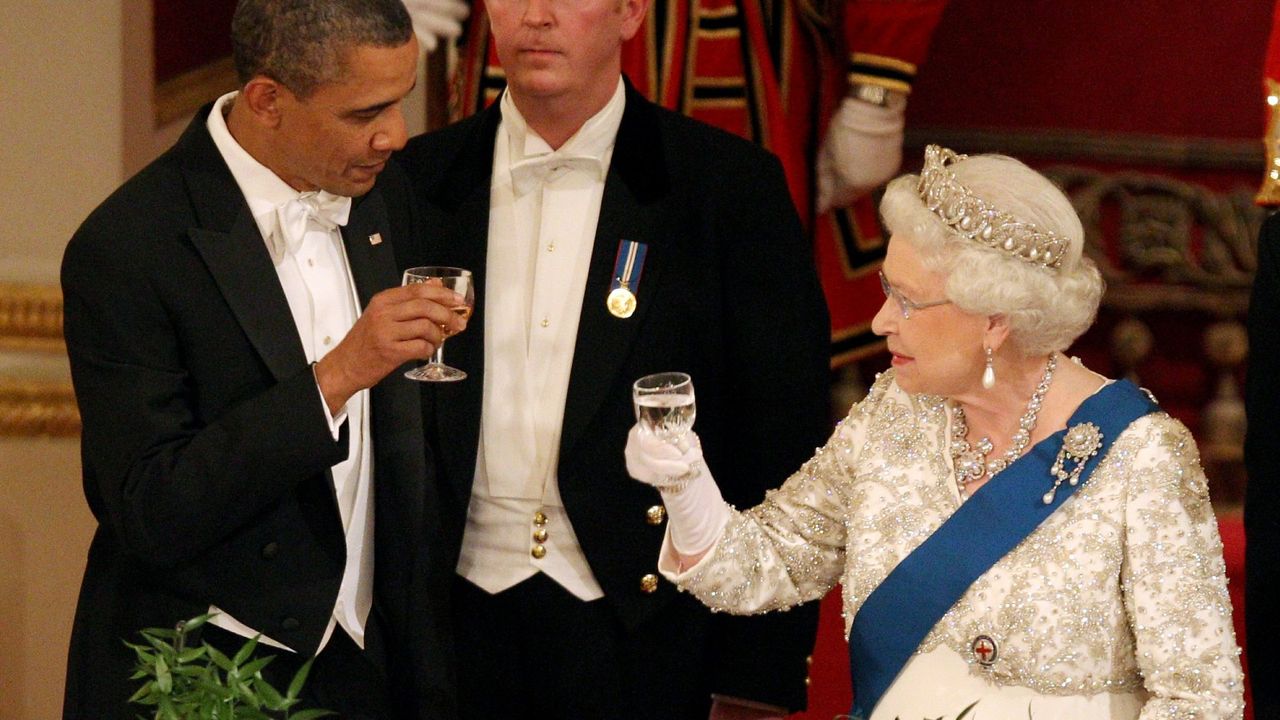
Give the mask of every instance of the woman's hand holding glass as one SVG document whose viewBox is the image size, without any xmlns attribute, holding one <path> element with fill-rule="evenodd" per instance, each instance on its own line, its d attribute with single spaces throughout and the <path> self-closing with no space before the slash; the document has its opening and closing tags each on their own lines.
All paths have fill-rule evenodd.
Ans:
<svg viewBox="0 0 1280 720">
<path fill-rule="evenodd" d="M 624 454 L 628 471 L 632 477 L 659 490 L 667 510 L 671 544 L 677 555 L 679 570 L 691 566 L 713 545 L 730 516 L 730 511 L 703 460 L 699 437 L 690 429 L 696 413 L 691 379 L 683 373 L 664 373 L 644 377 L 635 383 L 633 393 L 637 422 L 629 432 Z"/>
<path fill-rule="evenodd" d="M 679 372 L 663 372 L 644 376 L 633 383 L 633 404 L 640 436 L 635 444 L 637 471 L 642 473 L 647 480 L 632 472 L 634 478 L 669 491 L 676 491 L 680 483 L 687 481 L 693 468 L 701 462 L 700 446 L 696 448 L 696 453 L 690 453 L 691 446 L 697 446 L 697 436 L 691 432 L 696 416 L 696 401 L 692 381 L 689 375 Z M 668 467 L 674 470 L 662 476 L 653 474 L 650 469 Z M 627 457 L 630 471 L 633 443 L 629 442 Z M 686 465 L 681 470 L 681 457 L 689 454 Z"/>
<path fill-rule="evenodd" d="M 730 516 L 730 512 L 714 479 L 702 460 L 701 445 L 696 435 L 690 431 L 684 435 L 684 450 L 638 423 L 630 429 L 624 453 L 628 472 L 634 478 L 659 490 L 667 512 L 671 544 L 677 556 L 678 567 L 682 570 L 695 564 L 715 542 Z"/>
<path fill-rule="evenodd" d="M 688 431 L 682 438 L 685 449 L 681 449 L 675 442 L 653 432 L 639 422 L 630 430 L 624 453 L 628 472 L 634 479 L 668 493 L 679 492 L 691 478 L 695 468 L 702 468 L 702 454 L 700 441 L 695 433 Z"/>
</svg>

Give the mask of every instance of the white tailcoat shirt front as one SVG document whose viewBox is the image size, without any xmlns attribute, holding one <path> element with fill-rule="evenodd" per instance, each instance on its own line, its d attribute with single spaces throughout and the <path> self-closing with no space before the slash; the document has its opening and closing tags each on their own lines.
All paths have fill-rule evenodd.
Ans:
<svg viewBox="0 0 1280 720">
<path fill-rule="evenodd" d="M 299 193 L 245 151 L 228 131 L 224 117 L 237 93 L 232 92 L 219 98 L 208 117 L 207 128 L 241 191 L 266 243 L 286 297 L 308 362 L 313 363 L 324 357 L 350 330 L 361 312 L 339 228 L 310 218 L 302 237 L 290 237 L 279 220 L 280 208 L 292 201 L 313 201 L 315 193 Z M 317 652 L 327 644 L 336 625 L 340 625 L 360 648 L 364 647 L 365 624 L 372 604 L 374 533 L 372 442 L 370 431 L 368 389 L 353 395 L 335 418 L 316 388 L 335 440 L 342 422 L 350 422 L 348 458 L 332 467 L 331 473 L 346 541 L 346 564 L 334 610 Z M 211 624 L 247 638 L 260 633 L 213 606 Z M 350 198 L 326 197 L 337 206 L 344 202 L 349 213 Z M 259 641 L 273 646 L 290 649 L 263 634 Z M 339 225 L 347 222 L 344 214 Z"/>
<path fill-rule="evenodd" d="M 502 119 L 496 134 L 491 189 L 485 296 L 484 347 L 485 366 L 480 438 L 475 476 L 457 573 L 489 593 L 499 593 L 541 571 L 584 602 L 604 596 L 586 560 L 560 498 L 557 471 L 562 426 L 581 309 L 608 167 L 626 102 L 621 77 L 611 100 L 559 148 L 554 150 L 528 126 L 508 92 L 501 99 Z M 535 182 L 521 177 L 529 165 L 538 166 Z"/>
</svg>

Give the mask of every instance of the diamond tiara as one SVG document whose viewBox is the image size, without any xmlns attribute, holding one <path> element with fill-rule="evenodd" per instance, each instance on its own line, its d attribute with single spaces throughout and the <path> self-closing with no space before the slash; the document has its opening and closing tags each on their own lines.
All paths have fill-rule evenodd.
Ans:
<svg viewBox="0 0 1280 720">
<path fill-rule="evenodd" d="M 1066 238 L 1040 229 L 1028 222 L 1024 222 L 976 197 L 963 185 L 948 168 L 948 164 L 964 160 L 967 156 L 936 145 L 929 145 L 926 149 L 917 189 L 922 202 L 954 232 L 970 240 L 1006 252 L 1023 261 L 1048 268 L 1057 269 L 1070 243 Z"/>
</svg>

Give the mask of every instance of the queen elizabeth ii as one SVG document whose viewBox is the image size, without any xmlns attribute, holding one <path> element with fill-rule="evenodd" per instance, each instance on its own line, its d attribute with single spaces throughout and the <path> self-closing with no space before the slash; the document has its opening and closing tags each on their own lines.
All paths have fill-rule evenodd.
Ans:
<svg viewBox="0 0 1280 720">
<path fill-rule="evenodd" d="M 1083 229 L 1067 198 L 1047 179 L 1014 159 L 989 155 L 968 157 L 930 145 L 921 174 L 891 182 L 880 207 L 890 240 L 880 279 L 886 298 L 871 327 L 886 340 L 893 362 L 811 459 L 757 507 L 741 512 L 724 503 L 692 433 L 679 445 L 634 427 L 626 449 L 629 471 L 661 491 L 670 519 L 659 565 L 665 576 L 715 610 L 742 614 L 781 610 L 819 597 L 841 583 L 854 689 L 853 716 L 876 720 L 954 717 L 968 707 L 981 719 L 1238 718 L 1242 716 L 1242 678 L 1217 528 L 1194 439 L 1182 424 L 1157 408 L 1153 398 L 1127 381 L 1111 381 L 1061 354 L 1093 322 L 1103 289 L 1097 267 L 1083 255 Z"/>
</svg>

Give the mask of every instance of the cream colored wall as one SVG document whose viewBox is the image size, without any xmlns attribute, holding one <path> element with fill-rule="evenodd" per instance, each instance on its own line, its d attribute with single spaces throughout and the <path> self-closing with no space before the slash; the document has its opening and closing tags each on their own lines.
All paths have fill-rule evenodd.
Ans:
<svg viewBox="0 0 1280 720">
<path fill-rule="evenodd" d="M 55 283 L 64 244 L 85 216 L 123 180 L 168 147 L 187 124 L 187 119 L 156 129 L 151 121 L 150 8 L 149 0 L 0 0 L 0 140 L 0 198 L 0 281 Z M 418 91 L 408 100 L 405 112 L 414 135 L 425 127 L 425 96 Z"/>
<path fill-rule="evenodd" d="M 84 216 L 120 182 L 122 174 L 122 33 L 121 0 L 43 0 L 39 2 L 5 0 L 0 28 L 0 135 L 3 159 L 0 168 L 0 281 L 54 283 L 63 246 Z"/>
<path fill-rule="evenodd" d="M 121 182 L 169 146 L 187 124 L 187 119 L 156 129 L 151 121 L 150 0 L 0 0 L 0 291 L 6 283 L 57 285 L 59 261 L 67 240 L 85 216 Z M 80 484 L 77 438 L 0 437 L 0 720 L 42 720 L 60 717 L 66 650 L 85 555 L 95 524 L 85 504 Z M 60 352 L 40 352 L 7 342 L 0 331 L 0 384 L 67 380 L 66 360 Z M 410 98 L 405 111 L 414 134 L 424 127 L 426 99 L 420 91 Z"/>
<path fill-rule="evenodd" d="M 0 594 L 0 720 L 40 720 L 60 717 L 67 646 L 85 555 L 95 525 L 84 501 L 79 482 L 78 442 L 74 439 L 34 439 L 0 438 L 0 457 L 4 458 L 0 476 L 0 575 L 3 579 Z"/>
<path fill-rule="evenodd" d="M 55 284 L 63 246 L 79 223 L 123 178 L 122 0 L 43 0 L 39 2 L 5 0 L 0 25 L 0 204 L 0 282 Z M 0 720 L 42 720 L 60 717 L 67 643 L 85 555 L 94 524 L 80 490 L 78 444 L 75 439 L 0 437 Z M 9 351 L 0 360 L 7 376 L 65 376 L 62 357 Z"/>
</svg>

